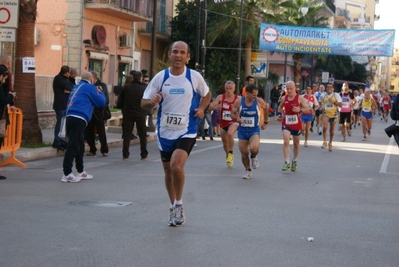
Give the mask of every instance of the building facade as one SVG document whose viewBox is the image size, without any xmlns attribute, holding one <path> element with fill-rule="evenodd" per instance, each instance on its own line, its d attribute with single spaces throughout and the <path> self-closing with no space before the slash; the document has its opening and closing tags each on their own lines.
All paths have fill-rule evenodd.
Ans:
<svg viewBox="0 0 399 267">
<path fill-rule="evenodd" d="M 53 100 L 52 83 L 53 77 L 58 74 L 61 66 L 66 65 L 78 69 L 78 76 L 84 71 L 94 70 L 100 79 L 107 84 L 110 92 L 110 101 L 112 106 L 114 97 L 112 87 L 123 85 L 126 77 L 131 70 L 150 69 L 152 41 L 152 25 L 154 13 L 154 4 L 156 2 L 157 30 L 154 54 L 155 58 L 162 58 L 163 54 L 169 43 L 170 32 L 169 23 L 173 10 L 173 2 L 165 0 L 71 0 L 38 0 L 35 36 L 36 84 L 37 100 L 38 113 L 52 113 L 52 104 Z"/>
</svg>

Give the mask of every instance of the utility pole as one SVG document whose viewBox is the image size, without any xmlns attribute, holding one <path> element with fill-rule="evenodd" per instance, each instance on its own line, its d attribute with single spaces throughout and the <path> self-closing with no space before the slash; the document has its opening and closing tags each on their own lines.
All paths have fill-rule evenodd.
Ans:
<svg viewBox="0 0 399 267">
<path fill-rule="evenodd" d="M 202 67 L 202 74 L 205 79 L 205 68 L 206 46 L 206 36 L 207 18 L 207 0 L 204 0 L 203 3 L 203 13 L 204 11 L 203 20 L 203 31 L 202 38 L 203 36 L 202 43 L 202 50 L 203 48 L 202 55 L 202 61 L 201 59 Z"/>
<path fill-rule="evenodd" d="M 197 12 L 196 25 L 197 23 L 196 34 L 196 38 L 195 57 L 195 70 L 199 71 L 200 69 L 200 63 L 199 65 L 200 57 L 200 38 L 201 32 L 200 28 L 201 24 L 200 25 L 201 9 L 201 2 L 200 0 L 196 0 Z"/>
<path fill-rule="evenodd" d="M 157 0 L 153 0 L 153 16 L 152 29 L 151 48 L 151 52 L 150 71 L 150 76 L 151 80 L 154 76 L 155 74 L 155 59 L 156 47 L 156 43 L 157 23 Z"/>
<path fill-rule="evenodd" d="M 240 5 L 240 18 L 239 25 L 239 38 L 238 53 L 237 68 L 236 87 L 236 92 L 238 95 L 240 88 L 240 81 L 241 63 L 241 57 L 242 37 L 242 25 L 243 7 L 243 0 L 241 0 Z"/>
</svg>

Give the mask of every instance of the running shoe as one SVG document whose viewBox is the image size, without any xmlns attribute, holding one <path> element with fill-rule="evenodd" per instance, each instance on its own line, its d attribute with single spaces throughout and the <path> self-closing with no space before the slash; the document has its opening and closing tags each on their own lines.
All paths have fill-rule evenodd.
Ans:
<svg viewBox="0 0 399 267">
<path fill-rule="evenodd" d="M 341 142 L 346 142 L 346 137 L 344 135 L 343 138 Z"/>
<path fill-rule="evenodd" d="M 331 141 L 328 145 L 330 153 L 332 150 L 332 146 L 333 148 Z"/>
<path fill-rule="evenodd" d="M 364 136 L 362 141 L 367 141 L 367 137 L 365 136 Z"/>
<path fill-rule="evenodd" d="M 297 169 L 297 161 L 292 161 L 291 170 L 293 172 L 295 172 Z"/>
<path fill-rule="evenodd" d="M 368 135 L 371 135 L 371 131 L 372 130 L 368 129 L 367 130 Z"/>
<path fill-rule="evenodd" d="M 64 174 L 62 177 L 61 181 L 67 183 L 65 182 L 77 183 L 81 181 L 81 178 L 80 177 L 76 177 L 76 176 L 72 174 L 74 173 L 70 173 L 70 174 L 66 176 Z"/>
<path fill-rule="evenodd" d="M 327 146 L 327 142 L 323 142 L 321 148 L 326 148 Z"/>
<path fill-rule="evenodd" d="M 88 174 L 84 171 L 81 173 L 77 173 L 76 177 L 81 179 L 82 180 L 90 180 L 94 178 L 93 175 Z"/>
<path fill-rule="evenodd" d="M 243 179 L 245 179 L 249 180 L 251 178 L 252 172 L 248 170 L 246 170 L 243 175 Z"/>
<path fill-rule="evenodd" d="M 174 208 L 170 208 L 169 212 L 169 216 L 168 225 L 170 226 L 174 226 L 173 222 L 175 214 L 175 210 Z"/>
<path fill-rule="evenodd" d="M 313 128 L 310 128 L 310 132 L 313 132 Z"/>
<path fill-rule="evenodd" d="M 351 136 L 351 131 L 352 130 L 348 129 L 348 136 Z"/>
<path fill-rule="evenodd" d="M 257 155 L 255 158 L 251 158 L 252 167 L 253 169 L 257 169 L 259 166 L 259 162 L 257 158 Z"/>
<path fill-rule="evenodd" d="M 173 225 L 175 226 L 179 226 L 185 223 L 185 218 L 183 210 L 183 206 L 181 205 L 175 205 L 174 216 L 173 221 Z"/>
<path fill-rule="evenodd" d="M 304 144 L 305 147 L 309 146 L 308 145 L 307 141 L 305 141 Z"/>
<path fill-rule="evenodd" d="M 226 164 L 228 167 L 232 167 L 233 166 L 234 158 L 234 154 L 232 153 L 228 153 L 226 159 Z"/>
<path fill-rule="evenodd" d="M 290 163 L 289 162 L 285 162 L 282 168 L 282 171 L 286 171 L 291 168 Z"/>
</svg>

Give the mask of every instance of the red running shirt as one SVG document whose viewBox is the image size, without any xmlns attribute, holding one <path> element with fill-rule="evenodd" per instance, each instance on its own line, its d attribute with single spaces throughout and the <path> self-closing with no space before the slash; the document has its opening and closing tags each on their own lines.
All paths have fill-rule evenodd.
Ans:
<svg viewBox="0 0 399 267">
<path fill-rule="evenodd" d="M 382 100 L 383 109 L 386 110 L 390 111 L 389 110 L 391 105 L 391 98 L 387 97 L 384 97 Z"/>
<path fill-rule="evenodd" d="M 285 126 L 291 130 L 302 130 L 302 125 L 301 118 L 300 114 L 292 111 L 293 107 L 299 107 L 300 105 L 299 100 L 299 96 L 297 93 L 292 101 L 288 100 L 288 95 L 285 96 L 284 102 L 283 104 L 285 112 L 282 123 L 282 126 Z"/>
<path fill-rule="evenodd" d="M 220 118 L 220 128 L 224 128 L 229 126 L 232 122 L 233 123 L 238 121 L 232 119 L 230 116 L 231 111 L 234 103 L 237 98 L 237 95 L 234 95 L 234 97 L 233 101 L 229 102 L 227 100 L 225 97 L 225 94 L 223 94 L 222 97 L 221 107 Z"/>
</svg>

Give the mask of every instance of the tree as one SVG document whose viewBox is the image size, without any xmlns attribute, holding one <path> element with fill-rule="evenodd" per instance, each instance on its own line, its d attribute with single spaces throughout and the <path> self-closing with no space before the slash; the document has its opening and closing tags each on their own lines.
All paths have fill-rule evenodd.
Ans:
<svg viewBox="0 0 399 267">
<path fill-rule="evenodd" d="M 173 17 L 170 23 L 171 27 L 171 40 L 172 42 L 180 40 L 186 42 L 190 47 L 191 59 L 195 53 L 196 45 L 196 33 L 197 27 L 196 23 L 197 13 L 197 6 L 195 1 L 180 0 L 176 7 L 177 16 Z M 189 60 L 188 67 L 195 68 L 195 64 L 194 60 Z"/>
<path fill-rule="evenodd" d="M 354 61 L 353 64 L 353 71 L 344 77 L 344 80 L 355 81 L 365 83 L 367 83 L 367 71 L 365 66 Z"/>
<path fill-rule="evenodd" d="M 347 76 L 354 71 L 354 67 L 351 56 L 343 56 L 327 55 L 323 55 L 318 58 L 315 68 L 316 70 L 325 71 L 326 71 L 332 74 L 334 78 L 339 79 L 344 79 L 345 76 Z"/>
<path fill-rule="evenodd" d="M 264 19 L 272 23 L 276 20 L 273 13 L 270 11 L 276 8 L 279 0 L 244 0 L 243 3 L 242 30 L 242 40 L 244 44 L 244 76 L 251 74 L 251 53 L 254 48 L 258 48 L 254 44 L 254 40 L 259 40 L 260 24 Z M 238 47 L 239 39 L 240 11 L 240 1 L 233 1 L 222 5 L 214 5 L 209 8 L 213 11 L 224 15 L 217 17 L 220 19 L 214 19 L 209 21 L 207 39 L 210 46 L 214 45 L 219 40 L 223 39 L 231 44 L 234 44 L 236 49 Z"/>
<path fill-rule="evenodd" d="M 281 3 L 279 5 L 281 9 L 278 16 L 279 24 L 298 26 L 323 27 L 325 27 L 328 20 L 328 18 L 322 15 L 320 15 L 320 11 L 323 7 L 323 3 L 317 1 L 311 0 L 290 0 Z M 301 64 L 303 57 L 304 59 L 305 54 L 295 53 L 293 54 L 294 64 L 294 81 L 296 84 L 300 82 L 301 76 Z M 300 11 L 303 6 L 308 6 L 308 11 L 304 16 Z"/>
<path fill-rule="evenodd" d="M 23 112 L 23 122 L 22 143 L 26 145 L 37 144 L 42 144 L 42 134 L 38 122 L 38 118 L 36 102 L 35 85 L 35 73 L 23 73 L 22 59 L 26 57 L 34 58 L 34 30 L 36 18 L 37 2 L 39 0 L 21 0 L 19 10 L 19 25 L 17 31 L 17 38 L 15 68 L 14 72 L 15 74 L 15 79 L 14 86 L 18 92 L 18 100 L 16 104 Z"/>
</svg>

